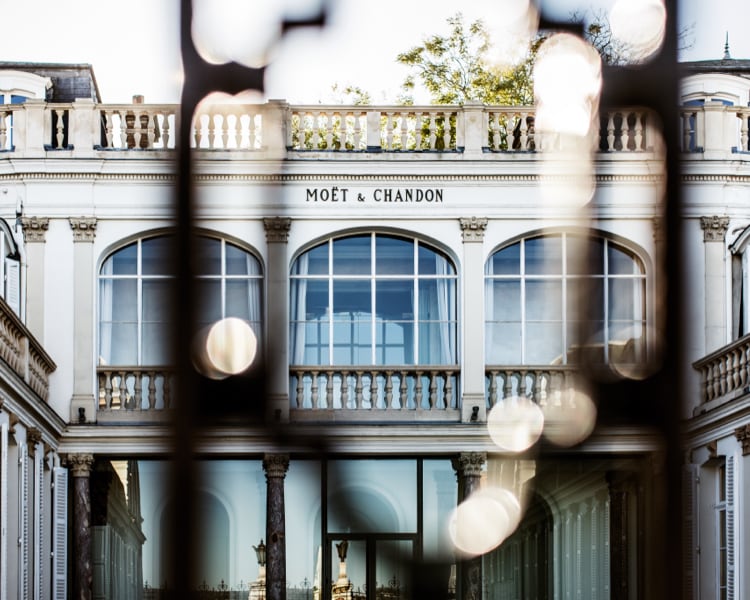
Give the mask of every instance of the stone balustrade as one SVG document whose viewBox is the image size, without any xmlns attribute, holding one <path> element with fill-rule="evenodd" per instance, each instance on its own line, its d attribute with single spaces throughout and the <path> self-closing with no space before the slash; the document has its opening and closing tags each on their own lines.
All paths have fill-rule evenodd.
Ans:
<svg viewBox="0 0 750 600">
<path fill-rule="evenodd" d="M 693 363 L 693 367 L 701 374 L 701 381 L 700 388 L 701 392 L 700 405 L 719 404 L 750 392 L 750 334 L 749 334 Z"/>
<path fill-rule="evenodd" d="M 526 397 L 538 404 L 543 405 L 552 400 L 555 395 L 574 387 L 576 370 L 574 366 L 566 365 L 524 366 L 504 366 L 494 365 L 485 367 L 486 383 L 486 398 L 488 410 L 495 406 L 498 402 L 510 397 Z"/>
<path fill-rule="evenodd" d="M 5 301 L 0 297 L 0 359 L 33 390 L 40 399 L 47 402 L 49 394 L 49 375 L 56 369 L 56 365 L 43 349 L 41 345 L 31 334 L 22 322 Z"/>
<path fill-rule="evenodd" d="M 98 389 L 98 420 L 145 420 L 149 418 L 166 418 L 172 405 L 172 391 L 174 387 L 175 370 L 164 367 L 119 366 L 113 367 L 100 365 L 97 369 Z"/>
<path fill-rule="evenodd" d="M 464 106 L 355 106 L 331 105 L 291 106 L 282 101 L 270 101 L 263 104 L 237 103 L 213 103 L 200 106 L 191 124 L 190 144 L 205 159 L 225 159 L 227 151 L 250 153 L 258 157 L 329 158 L 345 155 L 350 158 L 373 158 L 378 152 L 394 158 L 424 154 L 449 154 L 452 159 L 497 160 L 506 155 L 561 150 L 560 136 L 535 130 L 535 108 L 468 104 Z M 107 152 L 117 152 L 117 156 L 164 157 L 159 151 L 173 151 L 178 137 L 178 105 L 96 104 L 88 100 L 78 100 L 72 103 L 52 104 L 36 101 L 0 107 L 0 152 L 19 157 L 44 157 L 45 153 L 68 152 L 73 156 L 108 158 Z M 598 149 L 604 154 L 650 152 L 658 145 L 653 129 L 656 122 L 644 109 L 632 107 L 601 113 Z M 682 112 L 685 135 L 685 148 L 697 148 L 702 139 L 695 128 L 706 121 L 700 117 L 702 107 L 693 107 Z M 721 107 L 737 128 L 737 138 L 726 149 L 747 147 L 747 112 L 735 107 Z M 745 140 L 740 142 L 740 122 L 745 121 Z"/>
<path fill-rule="evenodd" d="M 352 420 L 360 418 L 410 418 L 410 414 L 432 413 L 437 418 L 459 418 L 458 377 L 460 366 L 352 366 L 348 367 L 308 366 L 292 366 L 290 387 L 292 418 L 310 418 Z"/>
</svg>

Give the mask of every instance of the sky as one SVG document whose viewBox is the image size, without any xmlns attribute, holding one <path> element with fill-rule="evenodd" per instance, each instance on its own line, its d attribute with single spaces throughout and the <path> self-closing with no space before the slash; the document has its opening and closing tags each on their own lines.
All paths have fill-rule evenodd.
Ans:
<svg viewBox="0 0 750 600">
<path fill-rule="evenodd" d="M 355 84 L 369 91 L 375 103 L 394 101 L 407 70 L 394 60 L 397 54 L 419 43 L 428 34 L 448 30 L 444 20 L 461 9 L 467 19 L 481 16 L 490 27 L 508 14 L 502 0 L 382 0 L 373 3 L 360 0 L 331 0 L 330 25 L 323 31 L 311 30 L 295 31 L 276 44 L 272 43 L 281 11 L 300 14 L 316 5 L 317 0 L 194 0 L 194 9 L 203 24 L 216 24 L 214 38 L 198 33 L 201 47 L 212 45 L 216 60 L 228 59 L 234 51 L 259 62 L 270 56 L 271 64 L 266 73 L 265 98 L 281 98 L 298 103 L 330 102 L 332 84 Z M 143 94 L 147 103 L 179 102 L 181 77 L 179 53 L 178 0 L 0 0 L 3 27 L 0 36 L 0 61 L 72 62 L 93 64 L 103 102 L 129 102 L 134 94 Z M 731 51 L 734 58 L 750 58 L 750 38 L 743 30 L 750 21 L 750 0 L 680 0 L 679 19 L 682 28 L 692 26 L 692 47 L 681 53 L 681 60 L 719 59 L 723 53 L 725 35 L 728 31 Z M 566 21 L 574 11 L 608 10 L 614 0 L 539 0 L 539 6 L 550 16 Z"/>
</svg>

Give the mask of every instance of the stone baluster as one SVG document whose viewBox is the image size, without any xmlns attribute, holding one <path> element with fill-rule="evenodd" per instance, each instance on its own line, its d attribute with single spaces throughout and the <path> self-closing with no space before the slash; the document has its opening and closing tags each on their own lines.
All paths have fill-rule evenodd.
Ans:
<svg viewBox="0 0 750 600">
<path fill-rule="evenodd" d="M 392 379 L 393 371 L 387 370 L 385 373 L 386 377 L 385 384 L 385 409 L 393 409 L 393 384 Z"/>
<path fill-rule="evenodd" d="M 0 109 L 0 150 L 4 150 L 9 149 L 8 147 L 7 122 L 7 118 L 11 112 Z"/>
<path fill-rule="evenodd" d="M 134 389 L 134 393 L 133 408 L 136 410 L 142 410 L 142 379 L 143 373 L 140 371 L 136 371 L 135 374 Z"/>
<path fill-rule="evenodd" d="M 147 387 L 148 394 L 148 409 L 152 411 L 156 409 L 156 371 L 148 371 L 148 389 Z M 164 378 L 166 381 L 167 375 L 165 372 Z"/>
<path fill-rule="evenodd" d="M 379 390 L 378 383 L 378 372 L 374 370 L 370 374 L 371 378 L 370 385 L 370 409 L 374 411 L 377 407 Z"/>
<path fill-rule="evenodd" d="M 355 394 L 355 408 L 359 409 L 363 408 L 363 371 L 356 371 Z"/>
<path fill-rule="evenodd" d="M 402 411 L 408 407 L 408 371 L 400 371 L 399 376 L 400 380 L 399 389 L 399 404 Z"/>
<path fill-rule="evenodd" d="M 422 379 L 423 371 L 417 370 L 415 373 L 415 384 L 414 388 L 415 400 L 415 407 L 418 409 L 422 408 L 422 387 L 423 389 Z"/>
<path fill-rule="evenodd" d="M 105 408 L 109 411 L 112 407 L 112 381 L 110 372 L 106 372 L 100 376 L 104 379 L 105 404 Z"/>
<path fill-rule="evenodd" d="M 433 150 L 436 148 L 437 132 L 437 113 L 433 111 L 429 111 L 429 141 L 428 150 Z"/>
<path fill-rule="evenodd" d="M 634 151 L 641 151 L 643 148 L 644 139 L 643 138 L 643 126 L 644 112 L 635 112 L 634 136 L 635 146 Z"/>
<path fill-rule="evenodd" d="M 286 572 L 285 517 L 284 480 L 289 466 L 289 456 L 284 454 L 266 454 L 263 459 L 263 467 L 265 472 L 267 485 L 266 531 L 266 600 L 286 600 Z"/>
<path fill-rule="evenodd" d="M 445 373 L 445 382 L 443 392 L 443 396 L 444 404 L 443 408 L 446 410 L 450 408 L 452 404 L 453 389 L 453 385 L 452 380 L 453 372 L 448 369 Z"/>
<path fill-rule="evenodd" d="M 497 379 L 499 372 L 491 369 L 489 380 L 489 404 L 490 408 L 494 407 L 497 403 L 497 391 L 498 387 L 497 384 Z"/>
<path fill-rule="evenodd" d="M 353 150 L 360 150 L 362 137 L 361 114 L 355 112 L 353 116 L 353 127 L 352 140 Z"/>
<path fill-rule="evenodd" d="M 334 377 L 334 372 L 330 371 L 326 373 L 327 382 L 326 385 L 326 408 L 330 409 L 334 407 L 333 401 Z"/>
<path fill-rule="evenodd" d="M 349 372 L 346 370 L 342 370 L 341 375 L 341 409 L 348 409 L 349 397 L 349 380 L 348 382 Z"/>
<path fill-rule="evenodd" d="M 296 399 L 296 404 L 295 408 L 304 408 L 304 372 L 300 370 L 297 373 Z"/>
<path fill-rule="evenodd" d="M 429 400 L 430 410 L 435 410 L 437 403 L 437 374 L 435 370 L 431 370 L 430 374 L 429 393 Z"/>
<path fill-rule="evenodd" d="M 318 371 L 314 370 L 311 373 L 311 409 L 315 410 L 319 407 L 318 404 Z"/>
</svg>

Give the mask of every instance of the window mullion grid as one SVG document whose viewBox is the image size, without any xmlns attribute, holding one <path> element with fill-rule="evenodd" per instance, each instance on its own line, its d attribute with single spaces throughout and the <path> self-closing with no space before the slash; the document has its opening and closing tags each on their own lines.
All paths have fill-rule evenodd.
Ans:
<svg viewBox="0 0 750 600">
<path fill-rule="evenodd" d="M 222 319 L 226 318 L 226 249 L 225 242 L 222 238 L 220 241 L 220 283 L 221 309 L 220 313 Z"/>
<path fill-rule="evenodd" d="M 526 344 L 527 340 L 526 331 L 526 282 L 525 259 L 525 240 L 521 240 L 520 255 L 520 266 L 519 270 L 520 276 L 520 297 L 521 343 L 521 364 L 526 365 Z"/>
</svg>

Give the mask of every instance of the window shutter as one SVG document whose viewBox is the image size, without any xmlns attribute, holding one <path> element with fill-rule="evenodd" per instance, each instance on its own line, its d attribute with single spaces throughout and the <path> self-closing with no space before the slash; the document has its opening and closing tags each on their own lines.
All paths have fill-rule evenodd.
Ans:
<svg viewBox="0 0 750 600">
<path fill-rule="evenodd" d="M 683 522 L 684 526 L 683 535 L 683 553 L 684 589 L 683 593 L 685 600 L 693 600 L 696 595 L 695 585 L 697 562 L 697 532 L 698 466 L 693 464 L 683 465 Z"/>
<path fill-rule="evenodd" d="M 52 571 L 53 583 L 52 600 L 67 600 L 67 521 L 68 499 L 68 474 L 66 468 L 55 467 L 53 473 L 54 478 L 53 491 L 53 535 L 52 546 L 53 550 Z"/>
<path fill-rule="evenodd" d="M 735 596 L 735 553 L 734 508 L 734 456 L 726 456 L 726 488 L 725 492 L 726 504 L 726 532 L 727 554 L 727 600 L 734 600 Z"/>
<path fill-rule="evenodd" d="M 5 275 L 4 294 L 6 302 L 17 315 L 20 315 L 20 261 L 9 258 L 5 258 Z"/>
<path fill-rule="evenodd" d="M 44 494 L 44 474 L 43 447 L 36 446 L 34 457 L 34 472 L 35 476 L 34 485 L 34 498 L 35 508 L 34 531 L 34 539 L 33 548 L 35 553 L 34 560 L 35 564 L 34 568 L 35 580 L 33 587 L 33 596 L 34 600 L 41 600 L 44 578 L 44 553 L 43 534 L 45 517 Z"/>
<path fill-rule="evenodd" d="M 29 576 L 31 569 L 29 558 L 29 493 L 30 489 L 29 474 L 28 447 L 25 442 L 19 449 L 21 458 L 20 470 L 21 484 L 19 489 L 21 501 L 19 516 L 21 522 L 20 527 L 20 540 L 21 544 L 20 561 L 20 588 L 21 592 L 20 597 L 24 600 L 29 600 Z"/>
</svg>

